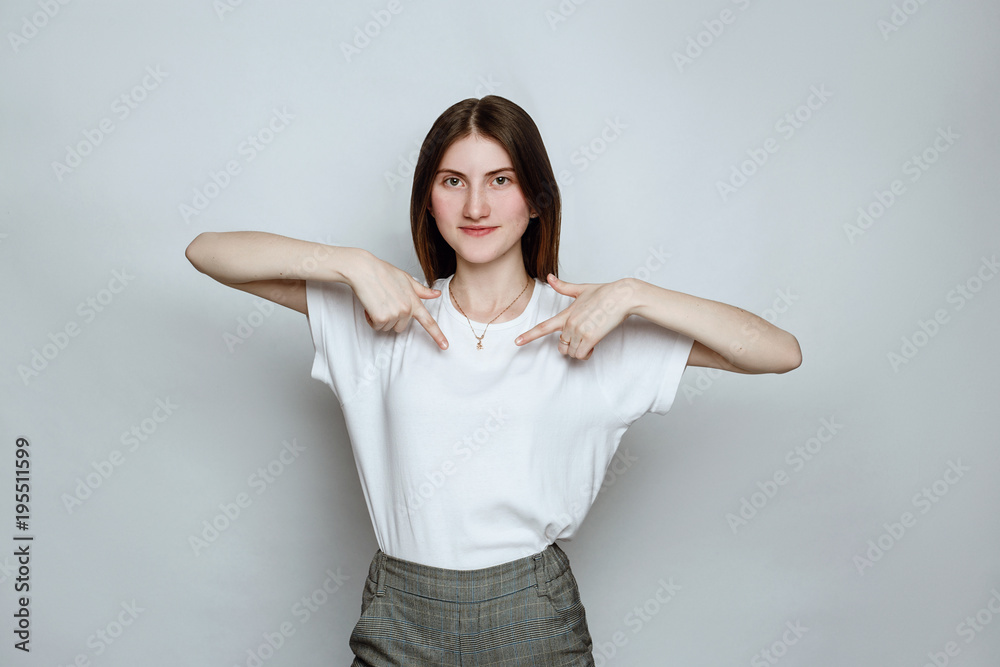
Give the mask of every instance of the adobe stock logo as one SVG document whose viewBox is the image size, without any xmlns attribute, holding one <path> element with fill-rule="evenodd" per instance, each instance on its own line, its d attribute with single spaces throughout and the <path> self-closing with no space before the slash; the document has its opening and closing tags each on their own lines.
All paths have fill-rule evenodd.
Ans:
<svg viewBox="0 0 1000 667">
<path fill-rule="evenodd" d="M 18 375 L 25 386 L 38 377 L 66 350 L 74 338 L 80 335 L 83 330 L 80 323 L 71 318 L 55 332 L 48 332 L 48 342 L 32 348 L 28 364 L 22 363 L 17 366 Z M 111 271 L 112 277 L 103 288 L 79 303 L 75 311 L 82 319 L 82 324 L 88 324 L 94 321 L 100 313 L 105 311 L 136 277 L 124 269 Z"/>
<path fill-rule="evenodd" d="M 729 177 L 725 180 L 716 180 L 716 187 L 721 199 L 725 203 L 734 194 L 748 183 L 781 147 L 779 140 L 774 137 L 767 137 L 758 148 L 750 148 L 745 151 L 748 158 L 731 166 Z M 821 109 L 828 103 L 833 94 L 824 84 L 811 86 L 809 93 L 802 103 L 779 117 L 774 123 L 773 128 L 787 142 Z"/>
<path fill-rule="evenodd" d="M 381 35 L 382 31 L 390 25 L 394 16 L 400 14 L 404 8 L 398 0 L 390 0 L 385 8 L 371 11 L 372 20 L 365 23 L 362 30 L 362 26 L 355 26 L 352 43 L 340 42 L 339 46 L 348 64 L 356 56 L 360 55 L 364 49 L 371 45 L 372 41 Z"/>
<path fill-rule="evenodd" d="M 685 373 L 686 382 L 680 388 L 689 404 L 693 402 L 694 398 L 705 394 L 714 384 L 718 380 L 726 375 L 726 371 L 720 369 L 703 367 L 691 367 L 695 372 L 693 378 L 691 374 Z M 763 309 L 760 313 L 760 317 L 775 326 L 783 314 L 787 313 L 801 297 L 790 288 L 779 289 L 775 291 L 775 297 L 770 307 Z M 745 327 L 743 333 L 753 340 L 759 337 L 759 332 Z"/>
<path fill-rule="evenodd" d="M 575 14 L 579 5 L 585 4 L 587 0 L 561 0 L 555 10 L 546 10 L 545 17 L 552 31 L 556 31 L 558 24 L 567 21 L 571 16 Z"/>
<path fill-rule="evenodd" d="M 888 41 L 891 34 L 899 31 L 902 27 L 906 25 L 912 16 L 916 14 L 928 0 L 904 0 L 901 5 L 895 3 L 892 5 L 893 9 L 888 18 L 888 20 L 880 18 L 876 23 L 884 41 Z"/>
<path fill-rule="evenodd" d="M 96 127 L 82 130 L 83 138 L 73 145 L 65 145 L 64 162 L 54 161 L 50 164 L 60 184 L 66 176 L 82 165 L 85 158 L 93 153 L 117 127 L 111 117 L 105 117 L 96 123 Z M 158 88 L 168 76 L 158 65 L 145 67 L 145 74 L 139 83 L 117 97 L 110 103 L 110 108 L 120 123 L 124 121 Z"/>
<path fill-rule="evenodd" d="M 92 496 L 94 492 L 108 481 L 126 461 L 126 454 L 120 449 L 114 449 L 104 458 L 90 463 L 91 471 L 75 479 L 76 484 L 72 491 L 62 493 L 61 500 L 70 515 Z M 135 452 L 152 438 L 162 425 L 182 406 L 173 403 L 169 396 L 164 399 L 157 397 L 155 400 L 156 406 L 147 416 L 120 435 L 120 443 L 129 447 L 128 452 Z"/>
<path fill-rule="evenodd" d="M 856 208 L 857 216 L 854 223 L 846 223 L 842 226 L 847 239 L 853 246 L 857 238 L 862 236 L 873 226 L 908 192 L 906 183 L 901 179 L 897 178 L 890 182 L 885 190 L 877 189 L 873 191 L 873 198 L 864 205 Z M 919 152 L 914 154 L 899 167 L 902 174 L 909 177 L 910 183 L 916 183 L 961 137 L 949 125 L 946 129 L 938 126 L 936 136 L 928 145 Z"/>
<path fill-rule="evenodd" d="M 955 633 L 964 638 L 966 645 L 974 641 L 979 633 L 985 630 L 996 618 L 1000 617 L 1000 591 L 996 586 L 989 591 L 990 596 L 983 606 L 978 609 L 974 615 L 969 614 L 955 627 Z M 947 641 L 940 651 L 931 651 L 927 653 L 928 659 L 922 667 L 945 667 L 951 663 L 951 658 L 956 657 L 960 654 L 962 649 L 956 641 Z"/>
<path fill-rule="evenodd" d="M 349 578 L 341 572 L 341 568 L 337 567 L 335 572 L 327 568 L 324 573 L 326 577 L 320 586 L 315 587 L 309 595 L 303 596 L 291 606 L 290 613 L 299 621 L 299 626 L 295 626 L 291 621 L 286 619 L 275 627 L 273 631 L 264 631 L 260 636 L 263 641 L 245 651 L 245 660 L 241 663 L 236 663 L 233 667 L 260 667 L 276 655 L 301 626 L 305 625 L 321 607 L 329 601 L 333 595 L 340 591 Z"/>
<path fill-rule="evenodd" d="M 42 10 L 36 12 L 29 16 L 22 17 L 22 24 L 19 32 L 8 32 L 8 39 L 15 54 L 32 39 L 38 35 L 39 31 L 47 26 L 50 20 L 54 18 L 61 12 L 62 6 L 69 4 L 70 0 L 37 0 L 37 5 Z"/>
<path fill-rule="evenodd" d="M 244 164 L 250 164 L 282 133 L 286 130 L 296 117 L 283 105 L 280 110 L 276 107 L 272 108 L 272 113 L 266 124 L 261 126 L 254 134 L 249 134 L 237 147 L 237 154 L 243 158 L 243 164 L 235 158 L 228 160 L 219 171 L 209 170 L 209 179 L 201 186 L 192 188 L 193 195 L 189 203 L 185 201 L 178 204 L 178 213 L 187 225 L 192 218 L 201 214 L 230 186 L 234 178 L 242 172 Z"/>
<path fill-rule="evenodd" d="M 788 451 L 784 459 L 792 472 L 788 472 L 783 468 L 779 468 L 763 480 L 755 482 L 758 490 L 740 498 L 740 504 L 735 513 L 731 512 L 725 515 L 728 524 L 734 535 L 738 533 L 739 529 L 748 525 L 778 494 L 781 487 L 786 485 L 794 475 L 802 470 L 808 462 L 814 459 L 821 451 L 845 426 L 834 417 L 820 419 L 820 425 L 813 436 Z"/>
<path fill-rule="evenodd" d="M 786 621 L 784 630 L 781 637 L 773 642 L 767 647 L 759 651 L 751 660 L 751 667 L 765 667 L 775 664 L 788 653 L 789 647 L 795 645 L 810 628 L 802 626 L 800 621 L 796 620 L 796 622 Z"/>
<path fill-rule="evenodd" d="M 613 120 L 609 118 L 605 118 L 605 125 L 600 132 L 585 145 L 580 145 L 570 158 L 571 163 L 575 165 L 579 172 L 583 172 L 607 150 L 609 146 L 613 143 L 623 134 L 623 130 L 628 127 L 617 115 Z"/>
<path fill-rule="evenodd" d="M 898 351 L 892 350 L 887 353 L 887 360 L 894 373 L 898 373 L 901 366 L 908 364 L 938 335 L 944 326 L 951 322 L 951 314 L 944 308 L 939 308 L 927 319 L 917 319 L 917 328 L 908 336 L 901 336 Z M 953 304 L 953 311 L 957 313 L 973 300 L 989 281 L 1000 272 L 1000 266 L 995 253 L 991 258 L 981 257 L 981 261 L 975 272 L 964 281 L 956 284 L 945 296 L 946 303 Z"/>
<path fill-rule="evenodd" d="M 224 20 L 227 14 L 234 12 L 237 8 L 243 5 L 244 0 L 215 0 L 213 7 L 220 22 Z"/>
<path fill-rule="evenodd" d="M 407 154 L 399 154 L 397 158 L 397 165 L 395 170 L 384 170 L 383 175 L 390 192 L 394 192 L 399 185 L 408 186 L 414 174 L 415 168 L 422 154 L 430 152 L 441 135 L 437 132 L 428 138 L 426 148 L 420 140 L 413 140 L 414 149 Z M 477 80 L 478 84 L 473 93 L 474 97 L 478 98 L 494 94 L 503 82 L 496 81 L 491 73 L 484 77 L 480 75 Z"/>
<path fill-rule="evenodd" d="M 636 605 L 622 618 L 622 624 L 629 628 L 633 636 L 641 632 L 676 596 L 683 588 L 679 585 L 675 584 L 672 577 L 665 579 L 661 577 L 656 581 L 659 585 L 647 599 L 641 605 Z M 604 667 L 617 657 L 619 649 L 627 645 L 630 641 L 630 636 L 621 630 L 617 630 L 611 634 L 610 641 L 594 641 L 593 654 L 595 667 Z"/>
<path fill-rule="evenodd" d="M 853 562 L 860 576 L 864 576 L 865 570 L 873 567 L 874 563 L 880 561 L 905 535 L 909 529 L 915 526 L 919 517 L 911 512 L 907 511 L 901 513 L 897 522 L 883 522 L 884 531 L 875 538 L 867 541 L 867 550 L 853 557 Z M 946 468 L 941 477 L 912 496 L 911 502 L 914 508 L 920 510 L 920 515 L 926 514 L 949 493 L 952 487 L 958 483 L 971 468 L 962 464 L 960 459 L 953 461 L 949 460 Z"/>
<path fill-rule="evenodd" d="M 266 321 L 273 313 L 275 309 L 274 302 L 259 299 L 254 302 L 253 309 L 244 317 L 237 317 L 237 325 L 233 332 L 226 331 L 221 335 L 230 353 L 236 351 L 237 347 L 247 341 Z"/>
<path fill-rule="evenodd" d="M 740 16 L 730 9 L 723 9 L 718 13 L 718 17 L 701 21 L 704 29 L 693 35 L 688 36 L 683 53 L 675 50 L 672 54 L 673 59 L 678 71 L 682 73 L 685 67 L 689 67 L 699 58 L 727 31 L 726 27 L 735 23 Z M 751 6 L 751 0 L 732 0 L 743 12 Z"/>
<path fill-rule="evenodd" d="M 489 414 L 479 426 L 459 440 L 453 443 L 452 456 L 445 459 L 433 469 L 424 472 L 423 478 L 418 479 L 408 486 L 404 500 L 397 505 L 397 511 L 404 515 L 417 513 L 441 488 L 447 485 L 449 478 L 462 469 L 461 461 L 468 461 L 493 440 L 493 434 L 504 427 L 510 417 L 504 405 L 489 408 Z"/>
<path fill-rule="evenodd" d="M 253 504 L 254 498 L 245 492 L 239 492 L 232 501 L 225 501 L 218 504 L 219 512 L 209 519 L 203 520 L 200 532 L 189 534 L 188 541 L 194 555 L 198 556 L 220 538 L 221 534 L 228 530 L 240 517 L 245 515 L 244 511 Z M 256 490 L 257 497 L 262 494 L 281 477 L 288 467 L 292 465 L 306 449 L 304 445 L 299 445 L 296 438 L 292 438 L 290 442 L 284 439 L 280 452 L 266 466 L 260 467 L 247 478 L 247 485 Z"/>
</svg>

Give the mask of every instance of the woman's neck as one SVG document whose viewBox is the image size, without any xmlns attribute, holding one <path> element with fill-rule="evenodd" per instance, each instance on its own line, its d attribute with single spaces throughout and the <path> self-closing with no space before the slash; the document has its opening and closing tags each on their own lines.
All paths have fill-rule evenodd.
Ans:
<svg viewBox="0 0 1000 667">
<path fill-rule="evenodd" d="M 534 287 L 533 282 L 521 266 L 521 273 L 512 275 L 506 274 L 501 276 L 489 271 L 463 272 L 457 270 L 449 285 L 449 290 L 452 300 L 469 319 L 479 322 L 490 322 L 499 323 L 514 319 L 520 315 L 530 300 Z"/>
</svg>

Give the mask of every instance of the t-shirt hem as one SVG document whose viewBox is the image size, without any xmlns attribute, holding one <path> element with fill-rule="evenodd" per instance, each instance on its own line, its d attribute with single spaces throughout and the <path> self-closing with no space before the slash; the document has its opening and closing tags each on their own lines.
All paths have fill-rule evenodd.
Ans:
<svg viewBox="0 0 1000 667">
<path fill-rule="evenodd" d="M 671 357 L 668 362 L 659 389 L 656 402 L 651 411 L 662 415 L 667 413 L 672 407 L 676 399 L 683 373 L 686 368 L 694 340 L 683 334 L 675 332 L 676 340 Z"/>
<path fill-rule="evenodd" d="M 323 333 L 322 324 L 326 315 L 321 292 L 322 286 L 319 282 L 306 279 L 307 318 L 314 347 L 314 353 L 310 370 L 311 377 L 328 385 L 332 385 L 332 380 L 330 376 L 326 359 L 325 339 Z"/>
</svg>

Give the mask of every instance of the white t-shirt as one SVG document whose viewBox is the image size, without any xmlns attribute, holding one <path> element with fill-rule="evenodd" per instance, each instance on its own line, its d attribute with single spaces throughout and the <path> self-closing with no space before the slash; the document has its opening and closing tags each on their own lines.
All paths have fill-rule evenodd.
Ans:
<svg viewBox="0 0 1000 667">
<path fill-rule="evenodd" d="M 559 331 L 517 347 L 513 339 L 572 304 L 573 300 L 537 278 L 529 303 L 515 320 L 489 325 L 480 351 L 467 319 L 455 307 L 448 292 L 451 276 L 434 281 L 442 295 L 423 302 L 450 343 L 443 351 L 415 319 L 403 333 L 376 331 L 366 322 L 363 306 L 346 283 L 306 281 L 309 326 L 316 351 L 310 375 L 330 386 L 341 403 L 369 513 L 380 549 L 390 556 L 440 568 L 476 570 L 538 553 L 556 540 L 569 540 L 580 526 L 595 499 L 625 430 L 645 412 L 667 413 L 674 401 L 693 340 L 638 316 L 630 316 L 598 343 L 589 360 L 575 359 L 558 353 Z M 473 321 L 477 335 L 487 326 Z"/>
</svg>

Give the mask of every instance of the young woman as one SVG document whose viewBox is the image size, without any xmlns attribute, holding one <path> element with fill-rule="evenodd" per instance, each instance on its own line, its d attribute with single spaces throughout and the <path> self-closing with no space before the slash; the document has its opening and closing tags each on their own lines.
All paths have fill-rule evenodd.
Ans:
<svg viewBox="0 0 1000 667">
<path fill-rule="evenodd" d="M 741 309 L 666 289 L 629 277 L 605 284 L 571 283 L 557 279 L 560 195 L 541 137 L 532 119 L 517 104 L 493 95 L 456 103 L 438 118 L 422 144 L 411 195 L 411 229 L 425 284 L 363 249 L 322 245 L 262 232 L 202 233 L 185 252 L 195 267 L 218 281 L 306 314 L 315 348 L 311 376 L 329 385 L 342 404 L 364 493 L 379 546 L 371 562 L 362 596 L 361 615 L 349 638 L 355 666 L 408 665 L 595 665 L 585 610 L 567 557 L 556 541 L 571 538 L 589 510 L 625 430 L 644 413 L 669 411 L 686 365 L 698 365 L 742 373 L 784 373 L 802 361 L 796 337 Z"/>
</svg>

